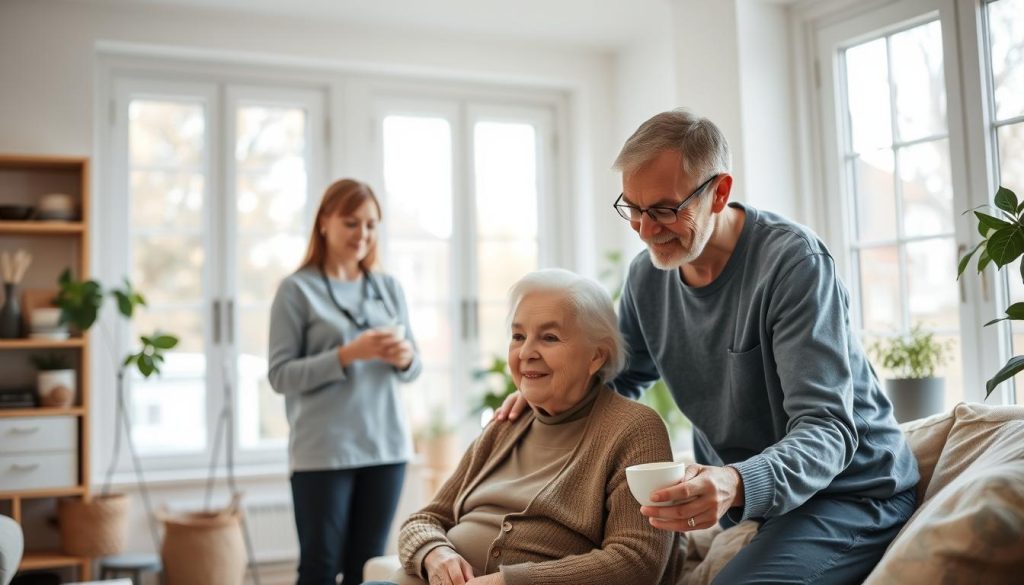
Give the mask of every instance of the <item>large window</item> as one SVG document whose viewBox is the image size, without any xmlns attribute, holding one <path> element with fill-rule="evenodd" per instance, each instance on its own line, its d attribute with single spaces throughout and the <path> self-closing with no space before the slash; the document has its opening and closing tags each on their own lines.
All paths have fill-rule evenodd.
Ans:
<svg viewBox="0 0 1024 585">
<path fill-rule="evenodd" d="M 831 20 L 816 30 L 822 121 L 824 181 L 835 188 L 827 201 L 833 245 L 842 242 L 844 270 L 854 292 L 854 317 L 866 339 L 905 334 L 917 324 L 952 346 L 952 358 L 938 374 L 946 377 L 947 407 L 960 400 L 983 400 L 984 382 L 1008 355 L 1011 345 L 1024 346 L 1024 328 L 1014 332 L 1012 344 L 993 329 L 982 328 L 1005 299 L 989 294 L 995 276 L 990 271 L 979 279 L 969 272 L 959 284 L 956 279 L 957 258 L 977 239 L 974 221 L 960 212 L 989 201 L 997 183 L 1020 189 L 1024 169 L 1014 167 L 1024 139 L 1024 55 L 1024 0 L 1001 0 L 979 3 L 968 0 L 898 0 L 876 4 L 855 15 Z M 1024 299 L 1020 278 L 1010 278 L 1010 295 L 1016 300 Z M 1015 401 L 1012 387 L 1000 391 L 993 401 Z"/>
<path fill-rule="evenodd" d="M 280 279 L 298 267 L 309 234 L 321 172 L 318 162 L 325 154 L 314 128 L 323 128 L 322 97 L 320 92 L 214 83 L 166 83 L 123 78 L 116 81 L 114 136 L 117 193 L 128 219 L 120 250 L 126 274 L 149 303 L 125 333 L 124 340 L 157 329 L 176 333 L 182 341 L 168 356 L 161 377 L 131 379 L 129 394 L 134 425 L 133 436 L 141 454 L 170 466 L 194 466 L 212 450 L 228 391 L 233 392 L 237 451 L 241 461 L 281 461 L 288 430 L 281 397 L 272 392 L 266 379 L 268 310 Z"/>
<path fill-rule="evenodd" d="M 383 179 L 387 244 L 384 268 L 405 282 L 414 332 L 424 353 L 424 373 L 404 394 L 414 426 L 420 428 L 439 422 L 454 423 L 464 419 L 480 394 L 471 371 L 507 353 L 506 296 L 509 287 L 523 274 L 555 259 L 554 247 L 541 230 L 541 208 L 554 209 L 550 191 L 552 113 L 547 109 L 498 107 L 466 100 L 408 100 L 380 99 L 376 106 L 380 145 L 379 169 Z M 549 251 L 542 258 L 544 243 Z"/>
</svg>

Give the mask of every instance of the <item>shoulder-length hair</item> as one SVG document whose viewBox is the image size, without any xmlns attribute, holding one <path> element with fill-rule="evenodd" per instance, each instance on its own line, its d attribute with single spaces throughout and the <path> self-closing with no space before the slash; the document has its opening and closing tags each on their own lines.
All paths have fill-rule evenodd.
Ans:
<svg viewBox="0 0 1024 585">
<path fill-rule="evenodd" d="M 305 258 L 300 265 L 299 269 L 310 267 L 322 267 L 326 254 L 326 238 L 321 232 L 321 223 L 323 219 L 336 215 L 351 215 L 368 200 L 372 201 L 377 210 L 378 217 L 382 218 L 381 206 L 371 187 L 365 183 L 353 179 L 345 178 L 336 181 L 327 187 L 323 195 L 313 224 Z M 363 270 L 377 269 L 378 255 L 377 239 L 371 245 L 366 256 L 359 264 Z"/>
</svg>

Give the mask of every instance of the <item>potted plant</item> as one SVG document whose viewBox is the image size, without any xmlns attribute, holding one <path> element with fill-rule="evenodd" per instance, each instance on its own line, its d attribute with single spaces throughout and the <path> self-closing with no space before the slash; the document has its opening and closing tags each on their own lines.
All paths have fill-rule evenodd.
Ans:
<svg viewBox="0 0 1024 585">
<path fill-rule="evenodd" d="M 957 279 L 959 280 L 974 255 L 980 252 L 976 265 L 979 274 L 992 263 L 998 269 L 1005 267 L 1024 255 L 1024 205 L 1010 189 L 1000 186 L 994 198 L 994 204 L 1000 218 L 983 213 L 977 210 L 992 207 L 987 204 L 965 211 L 964 214 L 973 212 L 978 221 L 978 231 L 982 238 L 975 248 L 963 256 L 959 262 Z M 1014 355 L 986 383 L 986 399 L 999 384 L 1009 379 L 1024 369 L 1024 355 Z M 1024 302 L 1015 302 L 1005 309 L 1005 316 L 991 320 L 984 325 L 988 326 L 1006 320 L 1024 320 Z M 1021 263 L 1020 276 L 1024 282 L 1024 263 Z"/>
<path fill-rule="evenodd" d="M 48 407 L 66 408 L 74 403 L 77 391 L 76 372 L 70 365 L 70 361 L 67 356 L 57 353 L 33 355 L 30 359 L 38 371 L 37 378 L 37 391 L 39 406 Z"/>
<path fill-rule="evenodd" d="M 133 444 L 124 395 L 124 376 L 132 366 L 145 378 L 160 372 L 160 366 L 164 360 L 163 352 L 176 346 L 178 339 L 174 336 L 158 332 L 152 335 L 139 337 L 140 348 L 117 360 L 109 344 L 107 349 L 117 365 L 114 449 L 100 495 L 80 498 L 65 498 L 58 501 L 58 510 L 62 547 L 69 554 L 93 557 L 115 554 L 123 548 L 127 517 L 128 503 L 126 494 L 110 492 L 111 481 L 119 456 L 121 432 L 123 431 L 134 465 L 137 479 L 150 522 L 150 527 L 155 546 L 160 547 L 147 492 Z M 61 311 L 60 324 L 69 323 L 79 335 L 86 333 L 96 321 L 106 296 L 101 284 L 96 280 L 78 281 L 73 279 L 68 269 L 58 277 L 59 291 L 54 303 Z M 123 288 L 110 290 L 108 295 L 115 299 L 118 311 L 126 319 L 130 320 L 138 307 L 145 305 L 145 300 L 125 278 Z"/>
<path fill-rule="evenodd" d="M 920 324 L 915 324 L 908 335 L 902 335 L 878 340 L 869 345 L 868 352 L 886 369 L 893 373 L 895 377 L 886 380 L 886 392 L 893 404 L 894 415 L 899 423 L 924 417 L 942 411 L 944 407 L 944 379 L 934 375 L 936 370 L 944 364 L 949 350 L 949 345 L 936 341 L 933 333 L 924 331 Z"/>
</svg>

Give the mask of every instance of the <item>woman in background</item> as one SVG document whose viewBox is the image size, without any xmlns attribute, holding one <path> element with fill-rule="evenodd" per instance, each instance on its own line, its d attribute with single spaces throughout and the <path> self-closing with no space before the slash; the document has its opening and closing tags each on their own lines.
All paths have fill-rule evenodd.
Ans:
<svg viewBox="0 0 1024 585">
<path fill-rule="evenodd" d="M 346 178 L 329 185 L 319 206 L 302 267 L 282 281 L 273 302 L 270 319 L 269 382 L 275 391 L 284 395 L 290 428 L 289 453 L 294 510 L 300 546 L 298 585 L 333 585 L 340 570 L 348 583 L 360 583 L 364 561 L 382 554 L 403 484 L 405 464 L 411 455 L 411 443 L 400 404 L 398 383 L 413 381 L 423 369 L 410 330 L 404 293 L 397 280 L 386 274 L 371 272 L 377 261 L 377 230 L 381 217 L 380 205 L 368 184 Z"/>
</svg>

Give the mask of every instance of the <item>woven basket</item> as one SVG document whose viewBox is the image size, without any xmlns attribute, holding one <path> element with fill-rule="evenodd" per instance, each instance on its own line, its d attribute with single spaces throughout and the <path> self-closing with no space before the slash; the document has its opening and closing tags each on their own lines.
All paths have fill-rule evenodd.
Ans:
<svg viewBox="0 0 1024 585">
<path fill-rule="evenodd" d="M 165 585 L 242 585 L 246 570 L 246 555 L 237 502 L 227 508 L 218 512 L 200 512 L 175 515 L 159 514 L 165 526 L 165 534 L 161 552 L 164 569 Z"/>
<path fill-rule="evenodd" d="M 66 554 L 89 557 L 99 557 L 118 553 L 122 551 L 125 540 L 129 506 L 129 498 L 123 494 L 111 494 L 103 496 L 97 496 L 87 500 L 67 498 L 58 500 L 58 514 L 62 549 Z"/>
</svg>

